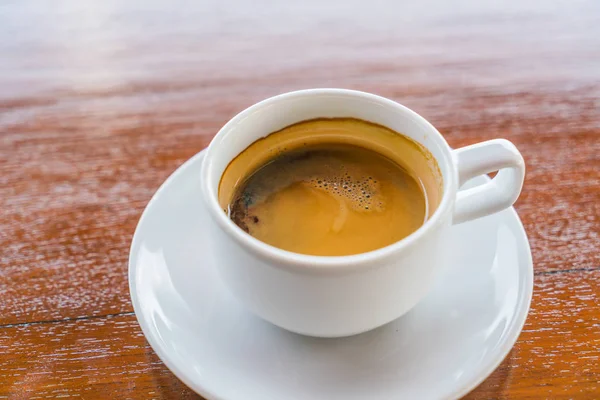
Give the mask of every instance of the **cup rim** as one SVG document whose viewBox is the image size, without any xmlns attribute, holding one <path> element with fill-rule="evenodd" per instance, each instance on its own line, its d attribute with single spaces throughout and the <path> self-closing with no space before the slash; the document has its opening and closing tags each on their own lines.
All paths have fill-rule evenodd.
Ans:
<svg viewBox="0 0 600 400">
<path fill-rule="evenodd" d="M 299 270 L 305 272 L 318 272 L 342 270 L 346 272 L 370 265 L 374 265 L 373 261 L 384 259 L 411 248 L 431 231 L 438 227 L 443 221 L 445 215 L 449 213 L 457 190 L 458 173 L 454 165 L 451 149 L 445 139 L 434 126 L 416 112 L 401 104 L 387 98 L 366 92 L 335 88 L 319 88 L 293 91 L 271 97 L 254 104 L 234 116 L 219 130 L 208 146 L 201 168 L 201 184 L 204 201 L 212 218 L 224 232 L 247 251 L 267 261 L 272 265 L 283 269 Z M 362 98 L 366 101 L 374 101 L 395 109 L 399 112 L 407 114 L 429 130 L 440 146 L 444 159 L 435 158 L 440 166 L 444 165 L 448 172 L 444 178 L 442 201 L 431 217 L 415 231 L 398 241 L 378 249 L 362 253 L 339 256 L 323 256 L 303 254 L 281 249 L 261 241 L 245 232 L 223 213 L 218 201 L 218 197 L 212 177 L 213 165 L 211 161 L 218 150 L 223 138 L 231 128 L 240 124 L 250 114 L 267 107 L 276 102 L 292 98 L 317 95 L 341 95 Z"/>
</svg>

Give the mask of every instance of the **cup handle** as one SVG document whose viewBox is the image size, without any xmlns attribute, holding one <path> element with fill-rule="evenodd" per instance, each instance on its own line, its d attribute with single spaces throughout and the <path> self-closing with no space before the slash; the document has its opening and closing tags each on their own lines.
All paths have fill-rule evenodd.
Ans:
<svg viewBox="0 0 600 400">
<path fill-rule="evenodd" d="M 494 171 L 498 171 L 497 175 L 490 181 L 477 187 L 458 191 L 453 216 L 453 224 L 458 224 L 498 212 L 513 205 L 521 192 L 525 173 L 525 164 L 522 156 L 515 146 L 509 141 L 504 139 L 496 139 L 464 147 L 453 151 L 453 159 L 458 171 L 459 187 L 471 178 Z"/>
</svg>

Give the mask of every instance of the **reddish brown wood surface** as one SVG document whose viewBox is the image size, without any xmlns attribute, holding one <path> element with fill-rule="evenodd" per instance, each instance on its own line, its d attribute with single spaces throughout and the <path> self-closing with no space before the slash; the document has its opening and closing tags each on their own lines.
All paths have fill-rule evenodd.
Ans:
<svg viewBox="0 0 600 400">
<path fill-rule="evenodd" d="M 133 316 L 127 285 L 127 260 L 130 241 L 141 211 L 161 182 L 188 158 L 206 146 L 216 131 L 235 113 L 265 97 L 293 89 L 328 86 L 367 90 L 396 100 L 426 116 L 456 147 L 495 137 L 510 138 L 523 153 L 528 170 L 524 191 L 516 206 L 530 239 L 535 267 L 535 292 L 530 315 L 518 343 L 502 365 L 468 399 L 600 398 L 600 2 L 593 0 L 560 1 L 514 0 L 501 2 L 428 0 L 420 2 L 374 1 L 243 2 L 89 1 L 6 1 L 0 7 L 0 398 L 21 399 L 74 397 L 89 398 L 197 398 L 163 366 L 148 346 Z"/>
</svg>

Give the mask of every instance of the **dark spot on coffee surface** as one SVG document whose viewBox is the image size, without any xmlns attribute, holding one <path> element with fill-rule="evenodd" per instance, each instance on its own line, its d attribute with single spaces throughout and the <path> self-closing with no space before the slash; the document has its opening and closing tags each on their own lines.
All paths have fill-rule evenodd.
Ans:
<svg viewBox="0 0 600 400">
<path fill-rule="evenodd" d="M 230 210 L 230 219 L 238 226 L 243 230 L 249 234 L 249 229 L 245 221 L 247 216 L 248 209 L 244 202 L 243 197 L 240 197 L 231 205 Z"/>
<path fill-rule="evenodd" d="M 253 221 L 254 223 L 258 223 L 259 222 L 259 218 L 257 216 L 253 216 Z"/>
<path fill-rule="evenodd" d="M 240 199 L 243 203 L 246 208 L 250 206 L 253 202 L 253 197 L 249 192 L 245 191 L 242 194 Z"/>
</svg>

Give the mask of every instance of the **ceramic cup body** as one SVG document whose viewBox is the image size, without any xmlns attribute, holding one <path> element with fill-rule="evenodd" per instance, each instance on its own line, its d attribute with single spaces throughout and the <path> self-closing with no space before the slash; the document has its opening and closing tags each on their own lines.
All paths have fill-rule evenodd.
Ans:
<svg viewBox="0 0 600 400">
<path fill-rule="evenodd" d="M 396 102 L 368 93 L 339 89 L 311 89 L 288 93 L 267 99 L 248 108 L 229 121 L 217 134 L 207 149 L 200 176 L 204 201 L 210 215 L 211 256 L 222 280 L 236 298 L 247 308 L 260 317 L 280 327 L 297 333 L 322 337 L 346 336 L 371 330 L 403 315 L 428 293 L 448 258 L 449 229 L 453 223 L 460 223 L 499 211 L 512 205 L 520 193 L 524 176 L 524 164 L 521 155 L 510 142 L 500 139 L 452 150 L 438 131 L 422 117 Z M 218 201 L 218 188 L 221 177 L 228 164 L 254 141 L 294 123 L 321 117 L 352 117 L 380 124 L 409 137 L 425 146 L 436 158 L 444 180 L 442 200 L 437 210 L 416 232 L 393 244 L 374 251 L 350 256 L 328 257 L 303 255 L 275 248 L 252 237 L 235 225 L 222 210 Z M 499 169 L 496 177 L 483 186 L 463 191 L 458 190 L 461 184 L 472 177 Z"/>
</svg>

